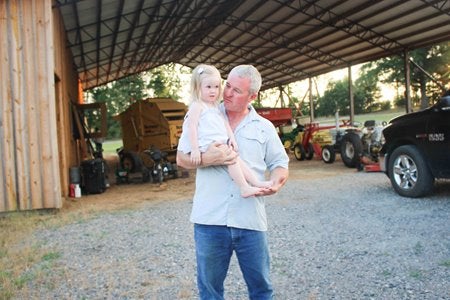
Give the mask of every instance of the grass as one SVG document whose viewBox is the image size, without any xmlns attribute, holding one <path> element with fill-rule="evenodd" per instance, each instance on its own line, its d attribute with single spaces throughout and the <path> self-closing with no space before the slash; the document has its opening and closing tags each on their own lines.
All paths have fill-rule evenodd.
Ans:
<svg viewBox="0 0 450 300">
<path fill-rule="evenodd" d="M 365 114 L 355 115 L 354 119 L 356 119 L 353 121 L 363 124 L 365 121 L 370 120 L 374 120 L 380 122 L 385 121 L 387 122 L 396 117 L 402 115 L 406 113 L 403 109 L 391 109 L 393 110 L 370 113 Z M 315 121 L 321 123 L 334 123 L 336 118 L 332 117 L 320 117 L 315 119 Z M 341 120 L 347 120 L 351 118 L 348 116 L 339 116 L 340 121 Z"/>
<path fill-rule="evenodd" d="M 116 149 L 117 149 L 123 146 L 123 143 L 121 139 L 117 139 L 113 140 L 108 140 L 103 143 L 103 154 L 110 155 L 115 155 L 116 153 Z"/>
<path fill-rule="evenodd" d="M 91 218 L 91 214 L 70 213 L 56 214 L 45 211 L 28 211 L 20 212 L 4 213 L 0 214 L 0 299 L 5 300 L 14 299 L 17 292 L 27 288 L 27 283 L 31 281 L 38 281 L 43 280 L 52 269 L 53 264 L 61 257 L 61 253 L 46 249 L 45 244 L 38 240 L 34 240 L 33 233 L 37 230 L 47 228 L 54 228 L 83 219 Z"/>
<path fill-rule="evenodd" d="M 450 268 L 450 259 L 448 260 L 446 260 L 440 263 L 441 266 L 448 267 Z"/>
<path fill-rule="evenodd" d="M 23 241 L 31 241 L 28 239 L 31 235 L 32 231 L 36 229 L 38 223 L 42 220 L 37 213 L 27 213 L 22 214 L 14 213 L 6 215 L 0 219 L 0 227 L 1 231 L 0 238 L 0 299 L 11 299 L 17 289 L 21 289 L 28 281 L 32 279 L 32 275 L 28 272 L 30 266 L 37 262 L 37 258 L 43 255 L 40 249 Z"/>
</svg>

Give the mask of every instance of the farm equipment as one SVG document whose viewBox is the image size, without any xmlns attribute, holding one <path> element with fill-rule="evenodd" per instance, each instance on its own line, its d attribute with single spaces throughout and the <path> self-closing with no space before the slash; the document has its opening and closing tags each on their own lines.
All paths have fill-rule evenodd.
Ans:
<svg viewBox="0 0 450 300">
<path fill-rule="evenodd" d="M 131 105 L 122 113 L 115 118 L 120 121 L 122 130 L 123 147 L 116 150 L 120 160 L 116 175 L 117 182 L 127 182 L 130 178 L 137 177 L 143 182 L 160 182 L 171 175 L 177 178 L 177 169 L 175 161 L 177 145 L 182 131 L 182 126 L 187 109 L 186 105 L 169 98 L 150 98 L 143 100 L 137 101 Z"/>
<path fill-rule="evenodd" d="M 126 110 L 116 117 L 121 122 L 123 145 L 124 149 L 128 151 L 142 152 L 147 149 L 153 146 L 169 153 L 175 153 L 178 142 L 181 135 L 184 117 L 187 111 L 186 105 L 169 98 L 150 98 L 143 100 L 137 101 L 128 107 Z"/>
<path fill-rule="evenodd" d="M 286 150 L 292 148 L 293 142 L 298 134 L 302 129 L 302 126 L 292 127 L 292 121 L 293 117 L 291 108 L 258 108 L 256 110 L 258 114 L 272 122 L 272 123 L 277 129 L 281 140 Z"/>
<path fill-rule="evenodd" d="M 331 144 L 324 145 L 321 152 L 322 160 L 326 163 L 334 163 L 336 153 L 340 153 L 343 163 L 350 168 L 357 168 L 361 170 L 366 166 L 367 170 L 376 171 L 371 165 L 377 165 L 378 159 L 378 154 L 382 145 L 381 132 L 385 125 L 385 122 L 379 124 L 373 120 L 365 121 L 363 128 L 354 128 L 342 130 L 331 130 L 333 139 L 333 143 Z"/>
<path fill-rule="evenodd" d="M 321 125 L 318 123 L 308 123 L 303 126 L 299 125 L 303 127 L 303 131 L 299 132 L 294 141 L 293 146 L 294 155 L 297 160 L 311 160 L 315 154 L 320 158 L 322 154 L 322 148 L 328 145 L 333 144 L 333 140 L 332 129 L 335 129 L 337 131 L 348 130 L 352 127 L 348 121 L 342 120 L 342 124 L 337 123 L 337 125 Z"/>
<path fill-rule="evenodd" d="M 167 152 L 162 151 L 154 147 L 145 150 L 141 153 L 131 152 L 121 148 L 117 149 L 117 153 L 120 161 L 119 166 L 116 171 L 116 183 L 129 183 L 136 180 L 144 183 L 146 182 L 157 183 L 161 184 L 164 180 L 170 177 L 173 178 L 178 178 L 178 172 L 177 165 L 168 161 L 167 158 Z"/>
</svg>

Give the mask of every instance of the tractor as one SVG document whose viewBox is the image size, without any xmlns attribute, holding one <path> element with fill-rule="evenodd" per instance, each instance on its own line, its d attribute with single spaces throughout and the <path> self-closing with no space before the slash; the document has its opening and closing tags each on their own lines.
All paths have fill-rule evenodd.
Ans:
<svg viewBox="0 0 450 300">
<path fill-rule="evenodd" d="M 369 120 L 364 123 L 363 128 L 348 128 L 344 130 L 336 129 L 330 130 L 330 134 L 332 137 L 333 143 L 322 146 L 321 156 L 323 161 L 326 163 L 332 163 L 335 161 L 336 153 L 340 153 L 343 163 L 348 167 L 362 169 L 364 165 L 378 162 L 378 154 L 382 145 L 382 135 L 381 133 L 387 122 L 378 123 L 373 120 Z"/>
</svg>

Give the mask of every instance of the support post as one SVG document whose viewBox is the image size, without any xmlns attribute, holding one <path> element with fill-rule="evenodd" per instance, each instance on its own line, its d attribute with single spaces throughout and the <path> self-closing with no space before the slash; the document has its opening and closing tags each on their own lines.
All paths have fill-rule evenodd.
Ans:
<svg viewBox="0 0 450 300">
<path fill-rule="evenodd" d="M 348 68 L 348 80 L 349 90 L 350 108 L 350 121 L 352 125 L 354 122 L 354 100 L 353 89 L 352 78 L 351 65 L 349 65 Z"/>
<path fill-rule="evenodd" d="M 405 75 L 405 91 L 406 109 L 406 113 L 408 113 L 412 112 L 410 89 L 411 84 L 410 77 L 411 72 L 410 71 L 410 67 L 409 52 L 405 49 L 404 55 Z"/>
<path fill-rule="evenodd" d="M 314 121 L 314 105 L 313 101 L 312 86 L 312 79 L 313 78 L 309 77 L 309 92 L 310 110 L 310 120 L 312 124 Z"/>
</svg>

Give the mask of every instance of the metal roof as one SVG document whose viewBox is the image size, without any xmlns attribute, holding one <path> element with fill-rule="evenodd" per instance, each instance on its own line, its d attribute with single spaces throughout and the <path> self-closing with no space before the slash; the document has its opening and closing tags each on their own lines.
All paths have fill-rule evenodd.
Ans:
<svg viewBox="0 0 450 300">
<path fill-rule="evenodd" d="M 432 44 L 450 40 L 450 1 L 414 0 L 386 0 L 382 1 L 364 0 L 271 0 L 265 1 L 251 0 L 56 0 L 54 6 L 59 8 L 63 18 L 69 47 L 73 55 L 74 63 L 84 89 L 89 89 L 120 78 L 172 62 L 194 67 L 200 63 L 214 64 L 224 76 L 236 64 L 254 64 L 264 77 L 262 90 L 319 75 L 349 66 Z"/>
</svg>

